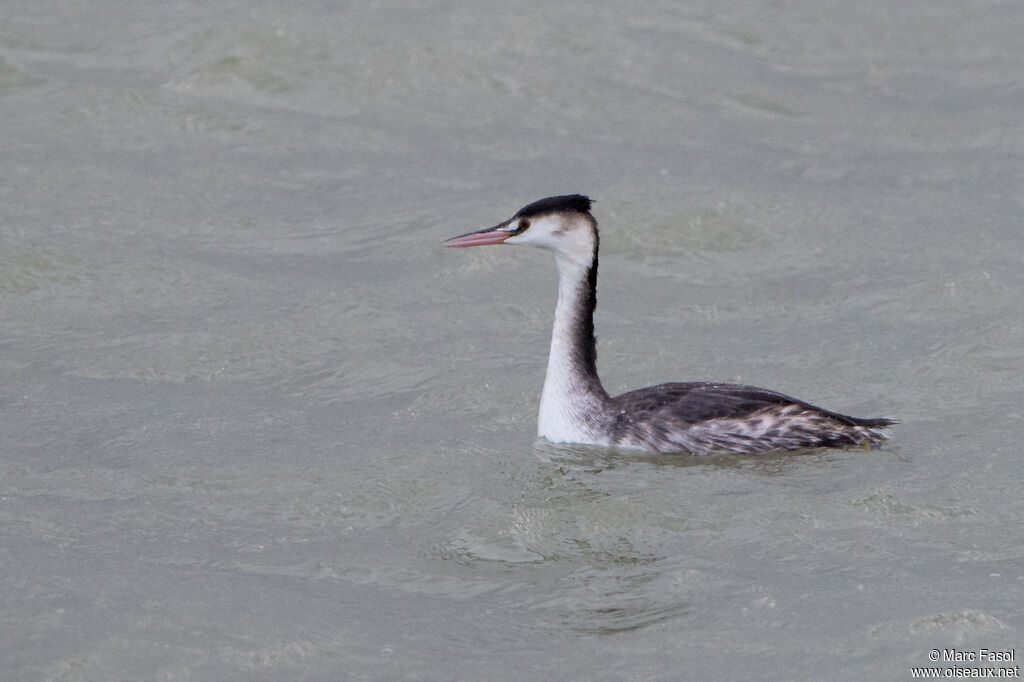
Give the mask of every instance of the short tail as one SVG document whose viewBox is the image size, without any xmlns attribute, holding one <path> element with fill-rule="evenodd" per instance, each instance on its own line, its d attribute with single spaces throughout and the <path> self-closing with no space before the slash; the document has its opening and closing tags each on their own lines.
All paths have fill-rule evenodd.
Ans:
<svg viewBox="0 0 1024 682">
<path fill-rule="evenodd" d="M 852 418 L 856 425 L 855 428 L 859 435 L 858 442 L 868 444 L 871 449 L 878 449 L 883 441 L 887 440 L 890 436 L 886 429 L 892 426 L 899 423 L 898 420 L 887 418 Z"/>
</svg>

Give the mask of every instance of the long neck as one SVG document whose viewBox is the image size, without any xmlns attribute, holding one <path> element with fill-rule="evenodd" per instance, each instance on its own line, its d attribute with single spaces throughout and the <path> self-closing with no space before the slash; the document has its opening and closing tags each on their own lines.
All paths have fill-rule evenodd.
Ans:
<svg viewBox="0 0 1024 682">
<path fill-rule="evenodd" d="M 559 255 L 557 259 L 559 276 L 559 291 L 547 370 L 541 400 L 537 434 L 555 442 L 578 442 L 594 435 L 595 420 L 608 399 L 597 373 L 593 314 L 596 303 L 597 253 L 596 244 L 590 263 L 584 263 Z"/>
</svg>

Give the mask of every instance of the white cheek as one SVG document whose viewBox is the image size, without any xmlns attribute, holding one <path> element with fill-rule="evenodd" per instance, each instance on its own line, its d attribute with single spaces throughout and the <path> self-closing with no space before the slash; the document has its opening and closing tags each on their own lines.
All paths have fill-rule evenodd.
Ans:
<svg viewBox="0 0 1024 682">
<path fill-rule="evenodd" d="M 544 232 L 531 228 L 525 232 L 509 238 L 505 240 L 505 243 L 515 245 L 524 245 L 545 248 L 554 248 L 554 244 L 550 234 L 545 234 Z"/>
</svg>

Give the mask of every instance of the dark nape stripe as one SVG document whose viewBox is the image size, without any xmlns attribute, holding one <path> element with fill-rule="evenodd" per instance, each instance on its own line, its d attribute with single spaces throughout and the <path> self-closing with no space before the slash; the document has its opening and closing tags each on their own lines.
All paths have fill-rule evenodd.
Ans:
<svg viewBox="0 0 1024 682">
<path fill-rule="evenodd" d="M 578 364 L 580 375 L 586 378 L 593 392 L 607 397 L 598 375 L 597 368 L 596 337 L 594 327 L 594 312 L 596 308 L 596 295 L 598 264 L 598 244 L 599 240 L 596 221 L 593 224 L 595 241 L 592 264 L 588 270 L 586 283 L 581 282 L 578 294 L 580 298 L 572 333 L 576 341 L 573 353 L 573 361 Z"/>
</svg>

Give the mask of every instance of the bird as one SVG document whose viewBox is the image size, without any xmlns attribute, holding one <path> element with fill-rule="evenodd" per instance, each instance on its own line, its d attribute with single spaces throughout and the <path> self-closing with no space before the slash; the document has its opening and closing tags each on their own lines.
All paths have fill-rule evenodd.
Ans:
<svg viewBox="0 0 1024 682">
<path fill-rule="evenodd" d="M 713 453 L 756 454 L 821 447 L 867 446 L 875 449 L 888 437 L 887 428 L 899 422 L 888 418 L 858 418 L 830 411 L 775 391 L 754 386 L 702 381 L 664 383 L 610 397 L 598 376 L 593 314 L 596 306 L 599 239 L 598 224 L 591 211 L 592 199 L 580 193 L 543 198 L 521 208 L 510 218 L 494 226 L 446 239 L 446 247 L 460 248 L 502 244 L 538 247 L 554 253 L 559 277 L 558 294 L 547 367 L 539 405 L 537 436 L 550 442 L 663 453 L 702 455 Z"/>
</svg>

